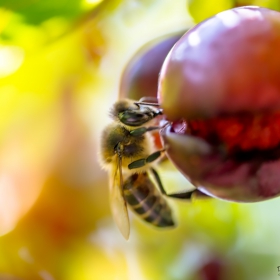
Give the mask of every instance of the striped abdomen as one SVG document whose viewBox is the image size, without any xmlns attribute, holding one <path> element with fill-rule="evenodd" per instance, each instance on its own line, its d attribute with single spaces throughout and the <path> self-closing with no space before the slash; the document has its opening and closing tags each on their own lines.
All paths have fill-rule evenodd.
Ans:
<svg viewBox="0 0 280 280">
<path fill-rule="evenodd" d="M 158 190 L 153 183 L 146 172 L 142 173 L 132 175 L 125 181 L 123 186 L 124 190 L 124 197 L 126 201 L 132 209 L 135 212 L 144 220 L 158 227 L 169 227 L 174 225 L 174 222 L 172 218 L 171 210 L 169 206 Z"/>
</svg>

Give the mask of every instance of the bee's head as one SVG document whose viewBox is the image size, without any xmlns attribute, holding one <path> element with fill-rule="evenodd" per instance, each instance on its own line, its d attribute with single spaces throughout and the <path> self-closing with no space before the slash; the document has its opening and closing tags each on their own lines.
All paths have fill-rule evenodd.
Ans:
<svg viewBox="0 0 280 280">
<path fill-rule="evenodd" d="M 154 108 L 153 106 L 140 104 L 135 101 L 127 99 L 124 99 L 117 101 L 113 106 L 110 112 L 110 116 L 114 119 L 118 120 L 122 123 L 129 126 L 140 126 L 146 123 L 162 113 L 161 110 Z"/>
</svg>

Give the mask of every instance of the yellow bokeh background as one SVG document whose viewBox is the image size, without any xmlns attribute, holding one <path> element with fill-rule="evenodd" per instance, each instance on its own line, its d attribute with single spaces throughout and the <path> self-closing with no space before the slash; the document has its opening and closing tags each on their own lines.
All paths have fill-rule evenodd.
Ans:
<svg viewBox="0 0 280 280">
<path fill-rule="evenodd" d="M 121 75 L 126 65 L 135 52 L 145 43 L 159 36 L 189 28 L 194 22 L 189 14 L 186 1 L 157 0 L 153 1 L 93 1 L 87 0 L 74 1 L 68 8 L 68 2 L 20 1 L 0 1 L 0 224 L 0 279 L 87 280 L 164 280 L 267 279 L 277 279 L 280 262 L 280 227 L 278 223 L 279 199 L 256 204 L 236 204 L 215 200 L 171 201 L 178 223 L 177 229 L 160 231 L 150 227 L 131 214 L 131 236 L 129 241 L 124 240 L 114 225 L 110 212 L 108 192 L 108 175 L 99 167 L 98 156 L 101 130 L 109 122 L 108 111 L 113 102 L 118 98 Z M 162 174 L 166 185 L 188 186 L 188 182 L 170 165 L 168 171 L 162 167 Z"/>
</svg>

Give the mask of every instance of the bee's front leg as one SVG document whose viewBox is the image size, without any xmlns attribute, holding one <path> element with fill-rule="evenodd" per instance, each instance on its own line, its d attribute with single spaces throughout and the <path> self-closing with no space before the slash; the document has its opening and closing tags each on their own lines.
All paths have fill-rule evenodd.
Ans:
<svg viewBox="0 0 280 280">
<path fill-rule="evenodd" d="M 171 123 L 167 122 L 164 125 L 160 126 L 152 126 L 146 127 L 142 126 L 137 128 L 130 131 L 130 134 L 133 136 L 140 136 L 147 132 L 153 131 L 155 130 L 159 130 L 164 128 Z"/>
<path fill-rule="evenodd" d="M 141 158 L 143 159 L 136 160 L 130 163 L 128 166 L 129 169 L 133 169 L 142 167 L 149 163 L 150 163 L 158 159 L 165 151 L 165 149 L 161 149 L 163 150 L 159 150 L 153 153 L 146 158 Z"/>
<path fill-rule="evenodd" d="M 146 158 L 144 158 L 131 162 L 128 166 L 129 169 L 134 169 L 142 167 L 149 163 L 150 163 L 156 160 L 164 153 L 166 149 L 161 149 L 163 150 L 159 150 L 153 153 Z M 139 127 L 130 131 L 130 135 L 135 136 L 140 136 L 147 132 L 162 129 L 167 125 L 169 124 L 168 122 L 162 126 L 157 126 L 143 127 Z"/>
<path fill-rule="evenodd" d="M 158 126 L 152 126 L 150 127 L 140 127 L 130 131 L 130 134 L 133 136 L 140 136 L 147 132 L 148 132 L 161 129 L 164 127 Z"/>
</svg>

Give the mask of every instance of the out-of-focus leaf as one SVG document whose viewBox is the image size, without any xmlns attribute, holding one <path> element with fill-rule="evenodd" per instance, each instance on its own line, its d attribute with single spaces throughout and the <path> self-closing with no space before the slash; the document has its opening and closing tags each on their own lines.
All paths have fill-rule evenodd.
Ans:
<svg viewBox="0 0 280 280">
<path fill-rule="evenodd" d="M 196 23 L 198 23 L 222 11 L 233 8 L 234 7 L 252 5 L 269 8 L 272 9 L 276 10 L 280 10 L 280 2 L 277 0 L 219 0 L 214 2 L 210 1 L 202 0 L 189 0 L 188 3 L 188 9 L 190 14 L 193 18 Z"/>
<path fill-rule="evenodd" d="M 235 0 L 235 5 L 236 7 L 239 6 L 256 5 L 257 6 L 269 8 L 275 10 L 280 10 L 280 2 L 277 0 Z"/>
<path fill-rule="evenodd" d="M 199 0 L 189 0 L 188 5 L 188 9 L 190 14 L 193 18 L 196 23 L 200 22 L 222 11 L 232 8 L 234 4 L 233 0 L 218 0 L 214 2 L 215 1 Z"/>
<path fill-rule="evenodd" d="M 59 1 L 49 0 L 48 1 L 40 0 L 36 1 L 30 0 L 25 1 L 11 0 L 12 1 L 6 0 L 1 1 L 1 6 L 6 9 L 11 10 L 19 14 L 23 17 L 24 21 L 28 23 L 37 25 L 50 18 L 55 17 L 63 17 L 69 19 L 74 19 L 83 12 L 82 1 L 80 0 L 74 0 L 70 1 L 64 0 Z"/>
</svg>

